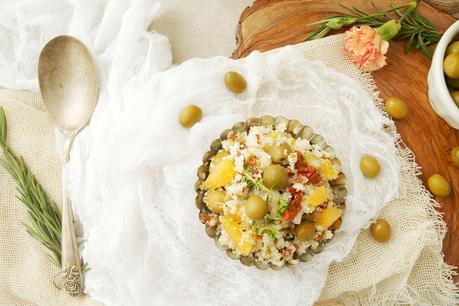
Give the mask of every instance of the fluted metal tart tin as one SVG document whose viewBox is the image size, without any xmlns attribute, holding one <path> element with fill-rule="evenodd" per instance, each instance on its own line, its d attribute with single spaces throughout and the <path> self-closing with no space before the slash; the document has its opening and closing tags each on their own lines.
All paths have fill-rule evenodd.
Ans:
<svg viewBox="0 0 459 306">
<path fill-rule="evenodd" d="M 209 167 L 212 157 L 216 155 L 219 150 L 222 149 L 222 141 L 226 140 L 228 135 L 231 131 L 238 132 L 248 131 L 252 126 L 276 126 L 282 124 L 286 124 L 287 128 L 286 132 L 290 133 L 295 139 L 301 138 L 309 140 L 311 144 L 318 145 L 323 150 L 331 154 L 335 154 L 333 148 L 329 146 L 321 135 L 315 133 L 311 127 L 305 125 L 294 119 L 290 120 L 282 116 L 273 117 L 273 116 L 266 115 L 258 118 L 249 118 L 247 121 L 234 124 L 232 128 L 223 131 L 218 138 L 211 142 L 209 151 L 204 154 L 202 159 L 202 163 L 197 170 L 197 175 L 198 179 L 195 185 L 196 196 L 195 201 L 196 206 L 199 210 L 199 220 L 202 215 L 206 215 L 211 213 L 204 201 L 204 196 L 206 192 L 202 186 L 202 184 L 209 174 Z M 279 270 L 289 265 L 278 266 L 261 262 L 257 262 L 252 255 L 246 256 L 241 256 L 237 254 L 232 250 L 218 243 L 220 233 L 218 230 L 218 224 L 211 226 L 205 223 L 205 232 L 209 238 L 214 239 L 216 246 L 220 249 L 226 252 L 227 256 L 234 260 L 239 260 L 244 266 L 254 266 L 259 269 L 264 270 L 270 268 L 275 270 Z M 329 183 L 332 188 L 334 196 L 334 201 L 338 208 L 345 208 L 345 200 L 347 193 L 345 185 L 345 176 L 343 172 L 340 172 L 337 178 Z M 298 259 L 303 262 L 309 261 L 314 255 L 322 251 L 329 241 L 325 242 L 322 241 L 316 249 L 309 248 L 307 253 L 301 255 Z"/>
</svg>

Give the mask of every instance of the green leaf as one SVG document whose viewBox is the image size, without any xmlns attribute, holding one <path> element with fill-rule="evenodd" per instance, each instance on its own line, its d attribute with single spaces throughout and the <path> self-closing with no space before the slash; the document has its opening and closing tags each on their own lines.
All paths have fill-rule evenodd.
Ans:
<svg viewBox="0 0 459 306">
<path fill-rule="evenodd" d="M 289 202 L 282 198 L 279 199 L 279 204 L 277 212 L 278 217 L 281 217 L 288 208 L 289 206 Z"/>
<path fill-rule="evenodd" d="M 412 49 L 412 47 L 414 40 L 416 36 L 414 33 L 413 35 L 411 35 L 405 47 L 405 53 L 409 53 Z"/>
<path fill-rule="evenodd" d="M 244 164 L 243 167 L 244 170 L 248 172 L 252 171 L 253 168 L 254 167 L 248 164 Z"/>
</svg>

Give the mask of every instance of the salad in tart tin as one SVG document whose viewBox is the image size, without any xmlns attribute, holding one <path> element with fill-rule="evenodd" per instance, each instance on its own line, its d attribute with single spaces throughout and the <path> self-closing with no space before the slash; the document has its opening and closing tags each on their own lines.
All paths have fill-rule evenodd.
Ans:
<svg viewBox="0 0 459 306">
<path fill-rule="evenodd" d="M 311 128 L 302 124 L 297 120 L 289 120 L 283 117 L 262 116 L 237 123 L 230 129 L 223 131 L 219 138 L 213 141 L 208 152 L 203 156 L 203 163 L 197 170 L 198 180 L 195 187 L 197 193 L 196 204 L 199 210 L 199 219 L 205 226 L 207 235 L 215 240 L 216 245 L 227 253 L 230 258 L 239 260 L 243 264 L 249 266 L 254 265 L 260 269 L 278 269 L 310 260 L 314 254 L 320 252 L 332 238 L 341 225 L 345 207 L 346 190 L 345 179 L 340 162 L 336 157 L 334 151 L 321 135 L 315 134 Z"/>
</svg>

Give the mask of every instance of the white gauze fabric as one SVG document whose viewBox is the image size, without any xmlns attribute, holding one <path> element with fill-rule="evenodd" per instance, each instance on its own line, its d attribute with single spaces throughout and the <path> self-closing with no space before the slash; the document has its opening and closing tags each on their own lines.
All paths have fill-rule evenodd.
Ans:
<svg viewBox="0 0 459 306">
<path fill-rule="evenodd" d="M 357 83 L 317 63 L 307 61 L 291 47 L 274 54 L 254 53 L 244 60 L 235 61 L 222 57 L 205 60 L 192 60 L 168 71 L 153 75 L 147 82 L 141 82 L 135 76 L 122 88 L 120 104 L 109 102 L 90 126 L 89 133 L 80 138 L 81 143 L 74 148 L 70 169 L 73 180 L 72 198 L 86 234 L 83 255 L 92 269 L 87 274 L 87 292 L 108 304 L 146 305 L 154 301 L 159 304 L 185 304 L 190 301 L 203 305 L 244 303 L 248 305 L 270 304 L 277 305 L 311 304 L 318 299 L 330 262 L 342 260 L 351 249 L 359 232 L 397 192 L 399 167 L 392 139 L 384 131 L 385 118 L 381 116 L 364 89 Z M 347 187 L 349 192 L 343 225 L 330 245 L 310 262 L 280 271 L 258 271 L 231 260 L 208 239 L 198 219 L 198 211 L 194 206 L 196 170 L 211 141 L 223 130 L 239 120 L 262 114 L 282 115 L 298 119 L 314 128 L 336 150 L 348 179 Z M 196 103 L 203 109 L 204 119 L 190 130 L 184 129 L 178 124 L 178 112 L 189 103 Z M 247 78 L 248 91 L 237 97 L 225 88 L 222 75 L 229 70 L 238 70 Z M 358 162 L 362 154 L 371 154 L 379 159 L 383 171 L 376 180 L 363 179 Z"/>
<path fill-rule="evenodd" d="M 351 80 L 319 63 L 306 60 L 292 46 L 269 54 L 254 53 L 245 59 L 236 61 L 222 57 L 192 60 L 163 72 L 171 63 L 170 45 L 165 37 L 145 31 L 156 10 L 155 1 L 140 0 L 127 1 L 115 0 L 96 3 L 92 1 L 68 1 L 69 23 L 61 27 L 62 33 L 72 34 L 87 44 L 98 64 L 101 83 L 99 104 L 90 125 L 77 137 L 67 167 L 71 200 L 84 231 L 83 257 L 92 269 L 86 275 L 86 292 L 95 298 L 110 305 L 195 304 L 294 305 L 298 304 L 311 305 L 320 295 L 330 262 L 342 260 L 350 251 L 361 228 L 367 227 L 383 206 L 396 196 L 399 183 L 399 163 L 392 138 L 384 132 L 384 126 L 391 123 L 380 114 L 365 90 L 355 81 Z M 211 141 L 237 121 L 262 114 L 281 115 L 297 119 L 310 126 L 335 149 L 347 176 L 348 199 L 342 227 L 328 247 L 309 262 L 279 271 L 260 271 L 231 260 L 207 238 L 194 206 L 196 170 Z M 203 120 L 190 129 L 184 129 L 178 123 L 178 114 L 183 107 L 191 103 L 199 105 L 204 113 Z M 237 70 L 247 78 L 248 87 L 245 93 L 237 96 L 228 91 L 223 82 L 223 75 L 229 70 Z M 378 178 L 371 180 L 363 178 L 358 167 L 361 154 L 371 154 L 380 160 L 382 172 Z M 16 76 L 23 82 L 0 84 L 9 87 L 30 85 L 37 80 L 25 69 Z M 51 18 L 44 28 L 46 35 L 39 35 L 38 45 L 50 38 Z"/>
</svg>

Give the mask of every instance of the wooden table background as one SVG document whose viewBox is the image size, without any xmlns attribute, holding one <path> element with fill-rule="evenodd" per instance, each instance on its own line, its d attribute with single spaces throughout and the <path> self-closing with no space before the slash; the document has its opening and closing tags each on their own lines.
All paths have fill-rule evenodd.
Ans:
<svg viewBox="0 0 459 306">
<path fill-rule="evenodd" d="M 447 198 L 436 198 L 441 205 L 438 210 L 444 213 L 444 219 L 448 227 L 448 231 L 445 237 L 443 248 L 446 262 L 452 265 L 459 266 L 459 198 L 459 170 L 451 165 L 450 151 L 452 147 L 459 145 L 459 132 L 450 127 L 439 117 L 432 110 L 427 98 L 427 74 L 431 61 L 420 52 L 405 54 L 403 49 L 406 41 L 392 41 L 388 53 L 388 65 L 381 70 L 373 74 L 376 83 L 383 99 L 389 96 L 398 96 L 402 98 L 409 104 L 410 114 L 405 120 L 396 122 L 398 130 L 407 146 L 415 153 L 417 162 L 422 168 L 422 174 L 421 178 L 425 184 L 428 177 L 437 172 L 445 176 L 453 186 L 453 194 Z M 343 11 L 336 1 L 326 0 L 258 0 L 252 6 L 247 8 L 241 15 L 236 35 L 237 47 L 233 54 L 234 58 L 244 57 L 254 50 L 265 51 L 291 44 L 301 43 L 306 35 L 315 28 L 304 26 L 308 23 Z M 442 32 L 456 20 L 453 16 L 443 13 L 422 1 L 419 6 L 419 11 L 433 22 Z M 338 2 L 348 6 L 354 6 L 364 10 L 371 10 L 371 1 L 359 0 L 345 0 Z M 396 0 L 392 1 L 374 0 L 375 4 L 382 8 L 388 8 L 390 4 L 397 5 L 409 2 Z M 459 1 L 455 0 L 451 3 L 450 12 L 457 5 Z M 433 0 L 447 5 L 450 0 Z M 459 282 L 459 275 L 454 279 Z"/>
</svg>

